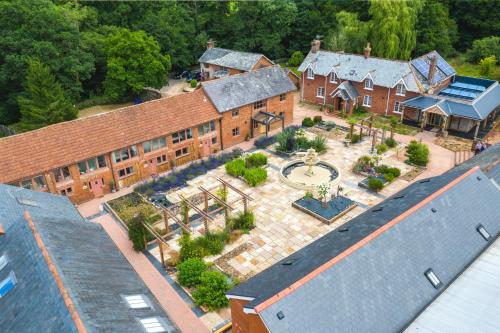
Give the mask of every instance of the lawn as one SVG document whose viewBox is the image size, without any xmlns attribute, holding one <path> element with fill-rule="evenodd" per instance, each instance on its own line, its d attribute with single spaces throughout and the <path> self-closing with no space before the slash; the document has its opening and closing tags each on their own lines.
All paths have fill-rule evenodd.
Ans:
<svg viewBox="0 0 500 333">
<path fill-rule="evenodd" d="M 419 132 L 419 128 L 399 123 L 395 129 L 395 133 L 406 135 L 415 135 Z M 389 132 L 390 128 L 390 118 L 385 116 L 374 114 L 374 120 L 373 127 L 378 128 L 386 127 Z M 358 124 L 363 119 L 365 119 L 372 114 L 369 112 L 364 112 L 362 113 L 353 113 L 352 117 L 358 120 Z"/>
<path fill-rule="evenodd" d="M 79 111 L 78 117 L 81 118 L 103 113 L 115 110 L 124 107 L 129 106 L 133 104 L 132 102 L 127 102 L 129 103 L 112 104 L 102 105 L 97 105 L 81 109 Z"/>
<path fill-rule="evenodd" d="M 456 70 L 459 75 L 477 77 L 483 77 L 480 72 L 480 66 L 476 64 L 472 64 L 467 62 L 462 58 L 458 57 L 457 58 L 453 58 L 449 60 L 450 65 Z M 500 66 L 495 66 L 495 72 L 491 75 L 485 78 L 495 80 L 500 80 Z"/>
</svg>

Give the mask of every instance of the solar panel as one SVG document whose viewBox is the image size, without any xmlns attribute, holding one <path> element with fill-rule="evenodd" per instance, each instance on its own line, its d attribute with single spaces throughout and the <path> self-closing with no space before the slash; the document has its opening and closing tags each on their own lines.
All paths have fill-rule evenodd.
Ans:
<svg viewBox="0 0 500 333">
<path fill-rule="evenodd" d="M 422 59 L 417 59 L 412 61 L 412 65 L 417 69 L 417 71 L 427 79 L 429 74 L 429 65 Z"/>
<path fill-rule="evenodd" d="M 484 87 L 479 85 L 469 84 L 461 82 L 455 82 L 450 85 L 452 87 L 453 87 L 465 89 L 480 92 L 484 91 L 487 89 Z"/>
<path fill-rule="evenodd" d="M 457 73 L 455 71 L 442 57 L 438 56 L 437 59 L 437 66 L 438 66 L 440 70 L 444 72 L 446 76 L 449 76 Z"/>
</svg>

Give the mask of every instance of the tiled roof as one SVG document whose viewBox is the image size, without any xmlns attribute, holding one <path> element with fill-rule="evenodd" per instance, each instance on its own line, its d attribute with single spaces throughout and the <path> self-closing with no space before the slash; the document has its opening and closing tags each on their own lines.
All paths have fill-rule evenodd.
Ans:
<svg viewBox="0 0 500 333">
<path fill-rule="evenodd" d="M 359 55 L 336 52 L 324 51 L 321 50 L 315 53 L 310 52 L 306 57 L 298 69 L 299 71 L 303 72 L 310 66 L 314 73 L 319 75 L 326 76 L 334 69 L 340 79 L 358 82 L 362 82 L 369 74 L 375 85 L 392 88 L 402 79 L 404 82 L 408 91 L 416 92 L 420 92 L 414 75 L 410 66 L 409 62 L 372 57 L 365 58 L 363 55 Z"/>
<path fill-rule="evenodd" d="M 437 60 L 436 70 L 433 81 L 432 85 L 438 85 L 449 77 L 455 75 L 456 71 L 444 60 L 437 51 L 432 51 L 410 61 L 410 63 L 413 67 L 414 72 L 417 79 L 423 87 L 427 90 L 430 86 L 428 79 L 428 77 L 424 76 L 419 70 L 422 65 L 427 72 L 430 65 L 431 60 L 435 55 Z M 448 71 L 448 76 L 443 70 L 443 65 Z"/>
<path fill-rule="evenodd" d="M 34 226 L 39 234 L 48 253 L 79 316 L 88 332 L 143 332 L 138 318 L 161 317 L 169 332 L 179 332 L 146 286 L 100 225 L 89 222 L 82 218 L 76 209 L 66 197 L 19 188 L 0 184 L 0 220 L 7 222 L 5 235 L 0 237 L 0 254 L 6 253 L 10 262 L 0 273 L 0 279 L 11 270 L 15 273 L 18 283 L 5 297 L 0 298 L 0 330 L 7 332 L 76 332 L 75 327 L 52 276 L 23 214 L 25 210 L 29 212 Z M 152 307 L 144 309 L 130 309 L 122 296 L 143 294 Z M 21 200 L 30 204 L 20 204 Z"/>
<path fill-rule="evenodd" d="M 441 176 L 414 183 L 381 203 L 343 225 L 344 232 L 333 231 L 228 292 L 229 295 L 243 296 L 252 299 L 244 308 L 256 310 L 270 332 L 308 331 L 317 332 L 400 332 L 481 253 L 489 246 L 490 242 L 485 241 L 475 229 L 479 220 L 493 236 L 500 232 L 500 215 L 496 204 L 500 199 L 500 191 L 480 170 L 467 171 L 454 169 Z M 423 273 L 431 267 L 444 285 L 436 290 L 429 282 Z M 294 259 L 291 265 L 281 264 Z M 277 318 L 280 311 L 284 318 Z"/>
<path fill-rule="evenodd" d="M 214 104 L 220 113 L 230 110 L 278 95 L 296 90 L 296 87 L 288 76 L 286 71 L 279 66 L 275 65 L 254 71 L 238 74 L 215 80 L 207 81 L 201 84 L 207 95 Z"/>
<path fill-rule="evenodd" d="M 206 63 L 241 70 L 247 71 L 251 70 L 264 55 L 255 53 L 243 52 L 220 48 L 212 47 L 214 48 L 207 49 L 199 59 L 198 61 L 201 63 Z"/>
<path fill-rule="evenodd" d="M 197 125 L 219 117 L 217 111 L 201 89 L 194 92 L 147 102 L 106 113 L 52 125 L 33 131 L 0 139 L 0 151 L 2 155 L 0 162 L 0 182 L 5 183 L 51 170 L 53 168 L 67 165 L 124 147 L 135 144 L 188 127 Z"/>
</svg>

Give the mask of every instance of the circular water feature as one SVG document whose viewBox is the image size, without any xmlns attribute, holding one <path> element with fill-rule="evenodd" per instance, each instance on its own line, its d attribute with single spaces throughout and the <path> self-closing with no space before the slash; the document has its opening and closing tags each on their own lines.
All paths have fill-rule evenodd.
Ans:
<svg viewBox="0 0 500 333">
<path fill-rule="evenodd" d="M 340 181 L 340 171 L 333 165 L 325 161 L 319 161 L 313 165 L 308 165 L 302 161 L 293 161 L 286 164 L 280 169 L 280 177 L 283 182 L 292 187 L 304 190 L 312 191 L 319 185 L 326 183 L 330 183 L 330 187 L 336 186 Z"/>
</svg>

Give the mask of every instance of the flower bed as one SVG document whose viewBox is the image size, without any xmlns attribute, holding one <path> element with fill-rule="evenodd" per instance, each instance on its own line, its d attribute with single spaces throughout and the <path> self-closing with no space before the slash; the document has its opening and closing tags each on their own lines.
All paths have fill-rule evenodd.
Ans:
<svg viewBox="0 0 500 333">
<path fill-rule="evenodd" d="M 320 121 L 319 123 L 315 124 L 314 128 L 315 127 L 326 131 L 331 131 L 336 128 L 336 124 L 334 122 L 330 121 Z"/>
<path fill-rule="evenodd" d="M 323 204 L 320 200 L 314 198 L 310 198 L 306 197 L 299 199 L 292 203 L 292 206 L 314 217 L 327 224 L 330 224 L 357 206 L 355 202 L 348 198 L 343 196 L 337 196 Z"/>
<path fill-rule="evenodd" d="M 225 166 L 226 172 L 230 175 L 244 180 L 248 184 L 253 187 L 254 187 L 265 181 L 267 178 L 267 171 L 262 167 L 267 165 L 267 156 L 261 153 L 255 153 L 246 156 L 245 158 L 239 158 L 229 162 Z"/>
<path fill-rule="evenodd" d="M 300 129 L 294 130 L 288 129 L 276 135 L 277 136 L 276 141 L 277 141 L 276 152 L 279 154 L 292 154 L 298 151 L 304 151 L 311 148 L 316 149 L 314 150 L 320 154 L 326 152 L 327 148 L 326 142 L 326 138 L 322 135 L 318 135 L 313 139 L 311 140 L 306 137 L 304 130 Z"/>
<path fill-rule="evenodd" d="M 278 134 L 271 136 L 265 136 L 257 138 L 254 142 L 254 146 L 257 148 L 264 149 L 275 143 L 278 135 L 280 134 L 278 132 Z M 285 130 L 295 131 L 301 127 L 293 124 L 292 126 L 286 127 Z"/>
</svg>

